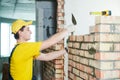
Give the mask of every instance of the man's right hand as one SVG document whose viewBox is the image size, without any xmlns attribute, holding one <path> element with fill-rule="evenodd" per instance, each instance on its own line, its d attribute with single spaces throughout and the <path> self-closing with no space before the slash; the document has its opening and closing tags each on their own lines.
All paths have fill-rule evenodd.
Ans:
<svg viewBox="0 0 120 80">
<path fill-rule="evenodd" d="M 77 27 L 76 25 L 68 25 L 66 28 L 68 31 L 70 33 L 75 31 Z"/>
</svg>

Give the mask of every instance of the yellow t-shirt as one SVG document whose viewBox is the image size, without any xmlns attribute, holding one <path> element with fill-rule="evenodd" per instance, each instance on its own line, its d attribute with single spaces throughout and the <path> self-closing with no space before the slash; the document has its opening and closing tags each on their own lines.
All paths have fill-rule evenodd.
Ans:
<svg viewBox="0 0 120 80">
<path fill-rule="evenodd" d="M 27 42 L 23 43 L 19 43 L 19 44 L 14 51 L 11 58 L 11 60 L 10 64 L 11 62 L 10 67 L 10 72 L 14 80 L 31 80 L 32 78 L 32 73 L 33 65 L 33 61 L 34 57 L 38 57 L 36 56 L 40 55 L 40 49 L 42 42 Z"/>
</svg>

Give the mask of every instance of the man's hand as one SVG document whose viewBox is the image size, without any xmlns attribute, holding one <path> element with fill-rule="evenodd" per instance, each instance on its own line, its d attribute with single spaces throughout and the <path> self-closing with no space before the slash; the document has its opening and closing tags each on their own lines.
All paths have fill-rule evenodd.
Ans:
<svg viewBox="0 0 120 80">
<path fill-rule="evenodd" d="M 66 28 L 68 31 L 70 33 L 75 31 L 77 27 L 76 25 L 68 25 Z"/>
</svg>

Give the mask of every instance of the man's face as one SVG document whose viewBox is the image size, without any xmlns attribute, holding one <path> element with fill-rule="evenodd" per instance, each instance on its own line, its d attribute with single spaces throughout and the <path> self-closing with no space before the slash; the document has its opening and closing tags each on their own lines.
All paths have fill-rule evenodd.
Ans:
<svg viewBox="0 0 120 80">
<path fill-rule="evenodd" d="M 20 33 L 20 38 L 21 38 L 26 41 L 30 40 L 32 32 L 31 31 L 27 25 L 22 32 L 21 30 L 20 32 L 19 35 Z"/>
</svg>

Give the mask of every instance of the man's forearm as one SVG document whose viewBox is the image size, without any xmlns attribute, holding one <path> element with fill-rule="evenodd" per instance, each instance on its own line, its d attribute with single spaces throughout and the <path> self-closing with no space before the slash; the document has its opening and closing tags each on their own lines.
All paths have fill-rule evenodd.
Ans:
<svg viewBox="0 0 120 80">
<path fill-rule="evenodd" d="M 43 50 L 55 44 L 61 40 L 67 35 L 68 35 L 69 32 L 65 29 L 64 30 L 60 32 L 55 34 L 51 37 L 48 39 L 44 41 L 43 42 L 42 47 L 41 45 L 41 50 Z"/>
<path fill-rule="evenodd" d="M 36 59 L 37 60 L 49 61 L 57 58 L 58 57 L 59 57 L 65 54 L 66 53 L 67 53 L 65 49 L 58 51 L 56 51 L 52 52 L 44 54 L 45 53 L 41 53 Z"/>
</svg>

